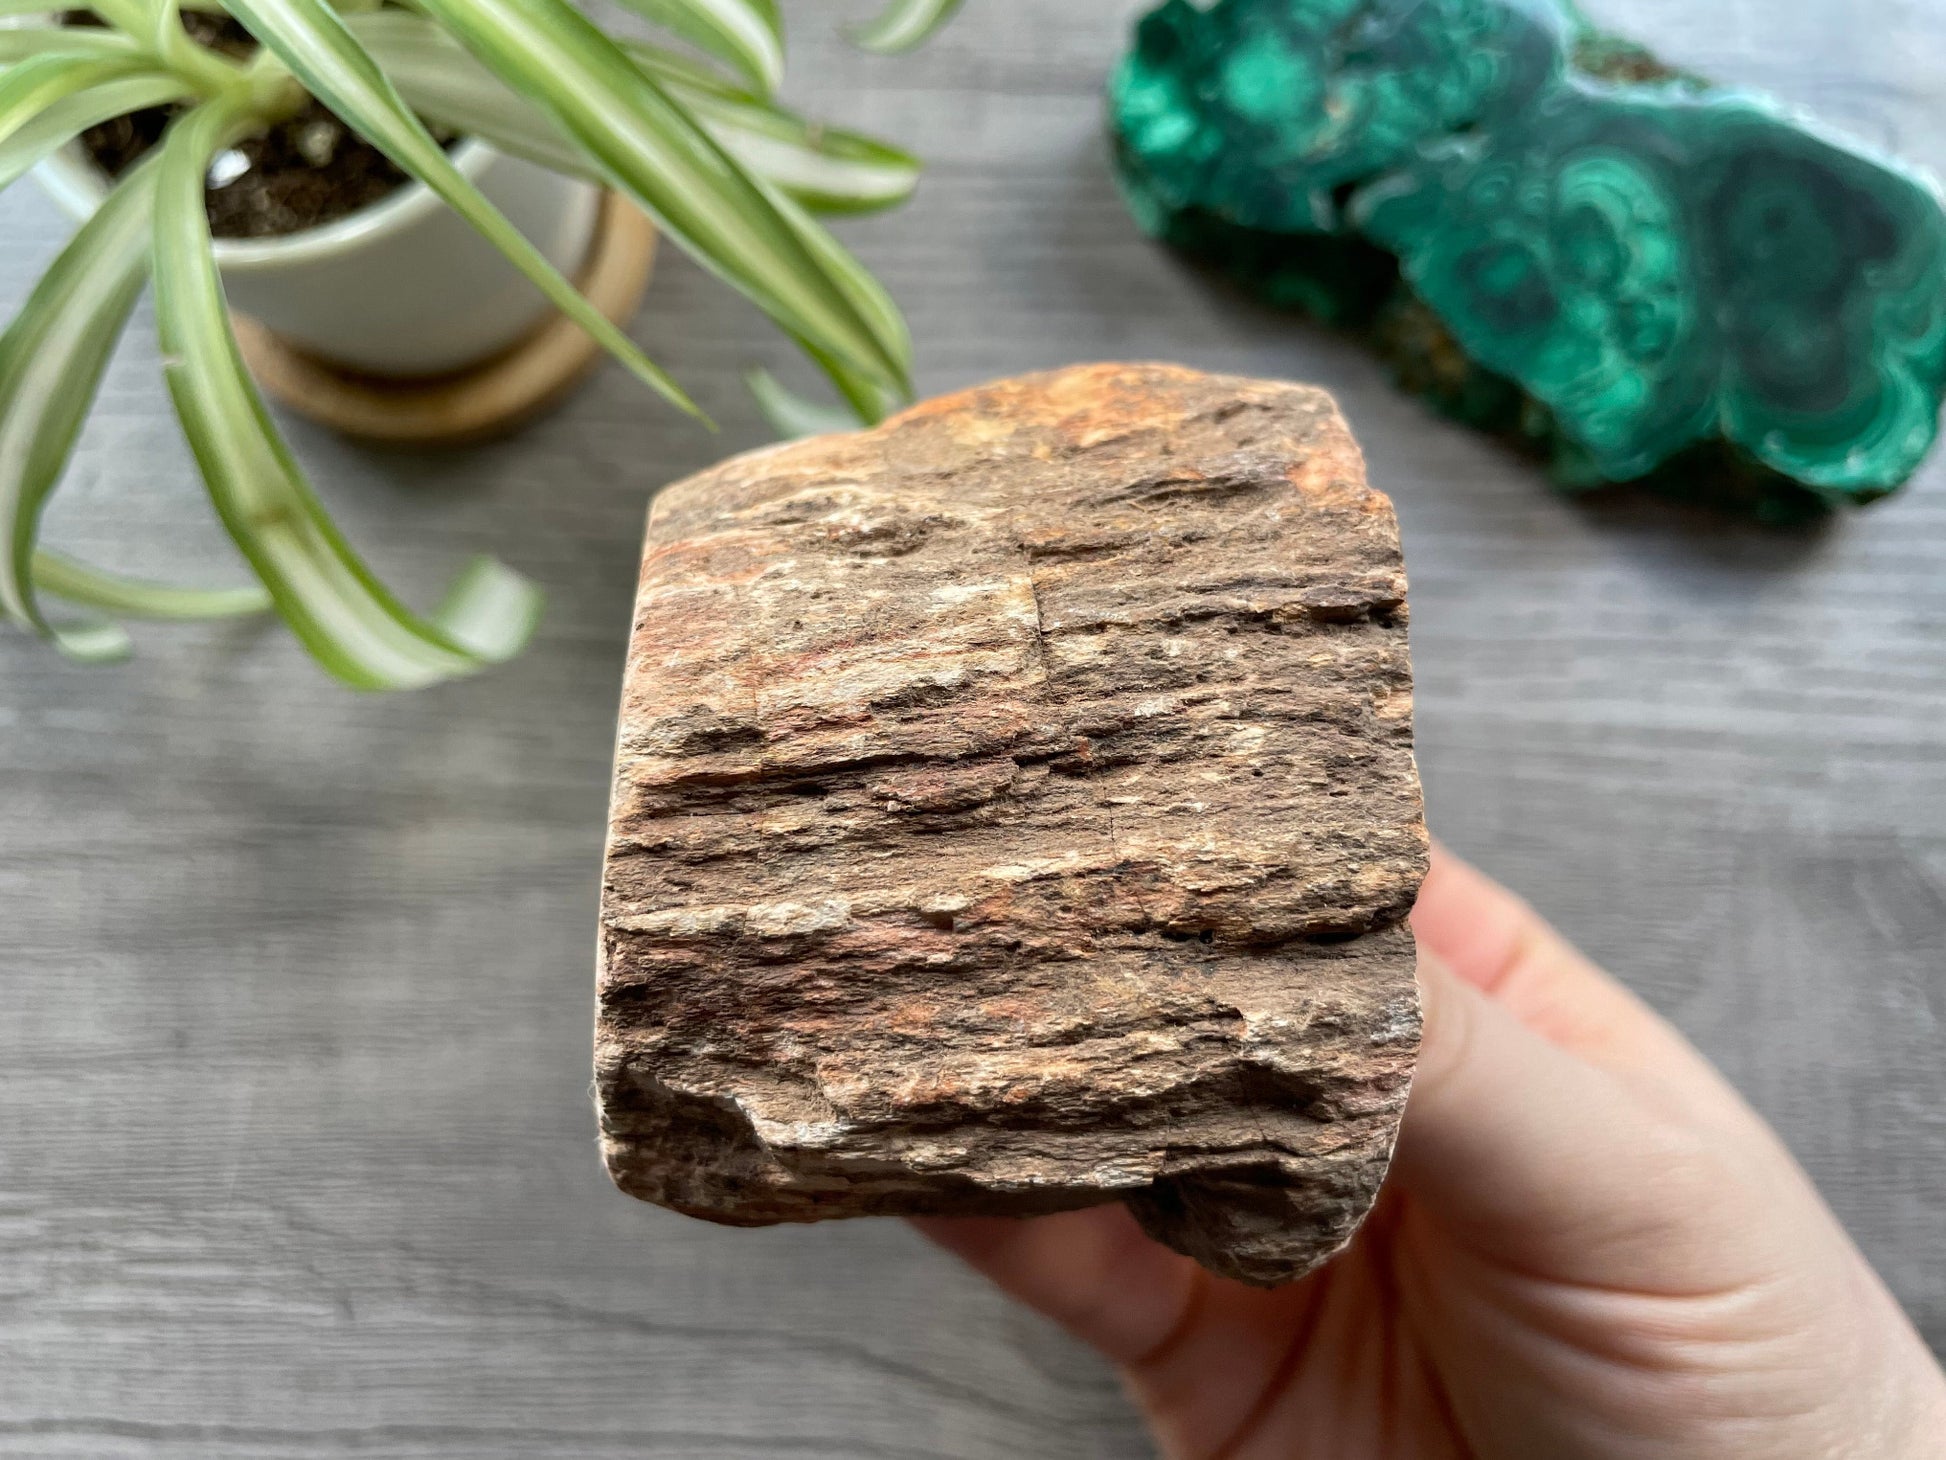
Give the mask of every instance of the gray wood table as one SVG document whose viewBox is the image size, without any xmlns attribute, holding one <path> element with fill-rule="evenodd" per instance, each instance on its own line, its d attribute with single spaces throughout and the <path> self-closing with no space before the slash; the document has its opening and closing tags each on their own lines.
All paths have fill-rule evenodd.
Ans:
<svg viewBox="0 0 1946 1460">
<path fill-rule="evenodd" d="M 753 312 L 668 255 L 636 331 L 725 425 L 706 438 L 608 368 L 560 413 L 506 444 L 449 456 L 369 451 L 297 427 L 296 444 L 351 536 L 420 603 L 466 553 L 497 552 L 547 585 L 552 607 L 533 652 L 504 672 L 410 697 L 356 697 L 327 681 L 274 629 L 150 629 L 131 666 L 85 671 L 9 634 L 0 660 L 0 1455 L 83 1457 L 1129 1457 L 1148 1450 L 1108 1371 L 889 1222 L 731 1233 L 634 1204 L 609 1188 L 596 1159 L 587 1092 L 594 913 L 615 700 L 644 504 L 659 484 L 763 438 L 736 374 L 789 356 Z M 1137 238 L 1107 181 L 1097 92 L 1134 8 L 1123 0 L 972 0 L 953 29 L 918 57 L 887 63 L 845 51 L 823 6 L 798 8 L 793 92 L 811 107 L 907 141 L 933 168 L 907 211 L 845 230 L 910 311 L 925 390 L 1086 358 L 1144 357 L 1321 382 L 1337 391 L 1403 518 L 1413 582 L 1422 762 L 1436 831 L 1521 890 L 1679 1022 L 1774 1120 L 1937 1347 L 1946 1341 L 1946 468 L 1936 463 L 1905 496 L 1821 531 L 1779 535 L 1643 505 L 1580 507 L 1548 495 L 1528 467 L 1402 400 L 1356 348 L 1215 291 Z M 1946 15 L 1933 0 L 1609 0 L 1598 12 L 1700 69 L 1766 87 L 1946 171 Z M 235 581 L 156 381 L 153 331 L 137 322 L 49 524 L 50 540 L 121 567 Z M 0 304 L 11 310 L 64 230 L 26 186 L 0 199 Z"/>
</svg>

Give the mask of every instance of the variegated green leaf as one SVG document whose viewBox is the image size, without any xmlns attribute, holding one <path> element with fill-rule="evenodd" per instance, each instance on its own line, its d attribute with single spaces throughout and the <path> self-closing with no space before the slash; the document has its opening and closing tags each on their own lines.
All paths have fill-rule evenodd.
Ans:
<svg viewBox="0 0 1946 1460">
<path fill-rule="evenodd" d="M 804 243 L 820 260 L 849 301 L 866 320 L 898 365 L 897 386 L 885 382 L 885 396 L 893 400 L 909 394 L 909 377 L 912 359 L 912 340 L 902 314 L 878 280 L 793 200 L 770 188 L 770 200 L 778 212 L 797 232 Z"/>
<path fill-rule="evenodd" d="M 24 17 L 43 18 L 47 17 L 50 11 L 59 8 L 43 0 L 0 0 L 0 18 Z"/>
<path fill-rule="evenodd" d="M 146 69 L 144 58 L 132 50 L 123 54 L 105 55 L 46 54 L 33 56 L 0 72 L 0 139 L 24 129 L 48 109 L 97 85 L 134 75 Z"/>
<path fill-rule="evenodd" d="M 851 408 L 810 401 L 783 385 L 768 370 L 754 369 L 745 373 L 745 382 L 765 418 L 782 439 L 794 439 L 854 430 L 865 424 Z"/>
<path fill-rule="evenodd" d="M 599 170 L 545 113 L 511 90 L 447 33 L 425 18 L 394 8 L 347 17 L 347 24 L 415 112 L 433 122 L 488 141 L 501 150 L 563 173 L 600 180 Z"/>
<path fill-rule="evenodd" d="M 158 0 L 88 0 L 87 8 L 106 24 L 120 29 L 137 38 L 148 39 L 152 32 L 159 7 Z"/>
<path fill-rule="evenodd" d="M 83 664 L 103 664 L 127 659 L 132 651 L 132 643 L 128 634 L 121 626 L 111 621 L 93 618 L 61 618 L 50 621 L 48 632 L 65 657 Z"/>
<path fill-rule="evenodd" d="M 829 248 L 809 242 L 802 229 L 780 215 L 769 192 L 623 51 L 565 0 L 419 0 L 420 6 L 453 33 L 503 81 L 541 107 L 610 179 L 642 204 L 687 251 L 757 303 L 784 329 L 855 370 L 903 387 L 906 370 L 894 347 L 857 308 L 828 261 Z M 267 0 L 236 0 L 254 7 Z"/>
<path fill-rule="evenodd" d="M 119 32 L 100 28 L 67 26 L 0 26 L 0 64 L 11 65 L 41 55 L 63 55 L 94 58 L 137 57 L 140 53 L 131 38 Z M 37 9 L 46 11 L 44 2 Z"/>
<path fill-rule="evenodd" d="M 710 95 L 729 100 L 760 102 L 764 99 L 760 94 L 733 82 L 714 69 L 665 47 L 634 39 L 618 39 L 618 45 L 633 62 L 666 88 L 677 93 Z"/>
<path fill-rule="evenodd" d="M 687 412 L 702 414 L 681 388 L 563 278 L 544 256 L 460 173 L 351 32 L 324 0 L 226 0 L 227 7 L 319 100 L 408 173 L 421 180 L 516 265 L 557 306 L 653 388 Z"/>
<path fill-rule="evenodd" d="M 529 580 L 491 557 L 479 556 L 471 560 L 454 579 L 433 618 L 451 638 L 483 661 L 500 662 L 520 653 L 540 621 L 542 597 Z"/>
<path fill-rule="evenodd" d="M 127 617 L 157 619 L 206 619 L 242 616 L 266 612 L 273 606 L 269 593 L 258 584 L 220 589 L 189 588 L 107 572 L 43 548 L 35 551 L 32 564 L 32 577 L 39 592 Z"/>
<path fill-rule="evenodd" d="M 872 22 L 854 34 L 856 43 L 869 50 L 885 54 L 899 53 L 915 48 L 949 20 L 959 7 L 961 0 L 895 0 Z"/>
<path fill-rule="evenodd" d="M 9 185 L 42 160 L 88 128 L 123 114 L 182 99 L 188 90 L 180 79 L 163 72 L 116 76 L 95 81 L 75 93 L 51 102 L 36 114 L 10 128 L 0 120 L 0 189 Z M 23 66 L 0 77 L 0 110 L 4 109 L 7 83 Z"/>
<path fill-rule="evenodd" d="M 874 424 L 883 419 L 896 404 L 910 398 L 909 393 L 893 393 L 880 382 L 851 370 L 841 362 L 826 357 L 800 340 L 800 346 L 831 380 L 860 424 Z"/>
<path fill-rule="evenodd" d="M 345 682 L 364 688 L 410 688 L 468 672 L 516 650 L 534 623 L 536 591 L 503 568 L 468 568 L 441 614 L 428 621 L 412 613 L 381 586 L 332 525 L 268 416 L 231 336 L 202 198 L 208 159 L 249 125 L 240 106 L 220 100 L 203 105 L 176 123 L 165 136 L 158 168 L 154 246 L 156 312 L 169 391 L 219 516 L 273 598 L 279 612 L 308 650 Z"/>
<path fill-rule="evenodd" d="M 908 153 L 864 135 L 807 121 L 773 106 L 686 92 L 672 85 L 671 92 L 687 106 L 714 138 L 756 176 L 768 181 L 811 210 L 823 212 L 869 212 L 896 205 L 910 196 L 920 176 L 919 162 Z"/>
<path fill-rule="evenodd" d="M 123 180 L 63 249 L 0 338 L 0 531 L 4 531 L 5 551 L 0 554 L 0 610 L 75 649 L 71 637 L 44 616 L 35 598 L 32 566 L 41 512 L 61 475 L 113 349 L 140 289 L 148 260 L 155 169 L 143 165 Z"/>
<path fill-rule="evenodd" d="M 909 196 L 919 176 L 919 163 L 906 152 L 861 134 L 812 122 L 721 81 L 696 65 L 653 47 L 626 45 L 624 51 L 686 107 L 718 143 L 748 169 L 816 212 L 866 212 L 894 205 Z M 348 25 L 416 111 L 435 122 L 489 140 L 502 149 L 562 172 L 598 176 L 599 170 L 547 115 L 509 89 L 447 34 L 424 19 L 395 9 L 350 18 Z"/>
<path fill-rule="evenodd" d="M 701 50 L 730 64 L 766 97 L 773 94 L 783 75 L 784 58 L 781 19 L 773 0 L 622 0 L 623 4 Z"/>
</svg>

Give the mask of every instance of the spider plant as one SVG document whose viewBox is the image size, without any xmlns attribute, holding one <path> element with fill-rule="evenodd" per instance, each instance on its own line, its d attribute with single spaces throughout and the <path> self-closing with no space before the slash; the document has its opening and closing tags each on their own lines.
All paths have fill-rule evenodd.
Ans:
<svg viewBox="0 0 1946 1460">
<path fill-rule="evenodd" d="M 0 337 L 0 612 L 82 659 L 119 657 L 129 641 L 113 617 L 213 616 L 274 609 L 313 656 L 343 682 L 369 689 L 423 686 L 511 656 L 524 644 L 539 614 L 536 589 L 512 570 L 485 558 L 465 568 L 435 612 L 420 615 L 386 590 L 335 528 L 266 411 L 233 340 L 204 204 L 205 177 L 218 154 L 317 100 L 475 227 L 556 305 L 677 410 L 702 416 L 680 385 L 579 294 L 453 165 L 428 124 L 614 187 L 641 206 L 675 243 L 756 304 L 829 376 L 851 412 L 871 420 L 908 395 L 909 342 L 896 306 L 812 215 L 888 207 L 911 191 L 917 164 L 893 146 L 801 119 L 774 101 L 785 54 L 775 0 L 623 0 L 659 31 L 658 44 L 606 29 L 563 0 L 192 0 L 243 25 L 258 47 L 241 59 L 196 42 L 183 25 L 178 0 L 89 0 L 99 26 L 60 25 L 42 0 L 0 0 L 0 188 L 96 123 L 147 107 L 178 108 L 160 142 L 125 174 L 59 255 Z M 151 283 L 168 391 L 217 513 L 262 587 L 200 591 L 120 578 L 38 546 L 39 522 L 145 278 Z M 857 38 L 876 50 L 904 49 L 951 12 L 953 0 L 902 0 Z M 803 423 L 808 413 L 767 378 L 754 382 L 766 407 Z"/>
</svg>

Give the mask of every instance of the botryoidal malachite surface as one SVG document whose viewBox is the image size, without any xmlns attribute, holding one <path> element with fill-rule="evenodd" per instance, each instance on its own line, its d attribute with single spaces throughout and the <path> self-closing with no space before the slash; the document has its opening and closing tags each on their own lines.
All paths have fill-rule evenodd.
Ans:
<svg viewBox="0 0 1946 1460">
<path fill-rule="evenodd" d="M 1110 87 L 1119 175 L 1144 230 L 1225 270 L 1267 298 L 1370 333 L 1406 383 L 1451 413 L 1544 451 L 1565 486 L 1631 481 L 1780 518 L 1889 493 L 1911 475 L 1933 442 L 1946 385 L 1946 210 L 1925 178 L 1825 133 L 1771 101 L 1672 71 L 1636 44 L 1596 32 L 1560 0 L 1170 0 L 1145 18 Z"/>
</svg>

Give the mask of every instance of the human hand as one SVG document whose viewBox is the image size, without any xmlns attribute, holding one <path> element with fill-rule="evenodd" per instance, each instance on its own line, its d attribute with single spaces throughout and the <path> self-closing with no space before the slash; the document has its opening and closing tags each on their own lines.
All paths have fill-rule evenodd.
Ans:
<svg viewBox="0 0 1946 1460">
<path fill-rule="evenodd" d="M 1438 852 L 1413 916 L 1426 1011 L 1423 1047 L 1391 1177 L 1376 1209 L 1347 1251 L 1304 1281 L 1268 1292 L 1218 1278 L 1148 1239 L 1119 1205 L 1035 1219 L 928 1219 L 922 1230 L 1117 1362 L 1171 1460 L 1638 1460 L 1902 1460 L 1946 1456 L 1946 1377 L 1776 1136 L 1674 1029 L 1565 942 L 1521 901 L 1454 857 Z"/>
</svg>

